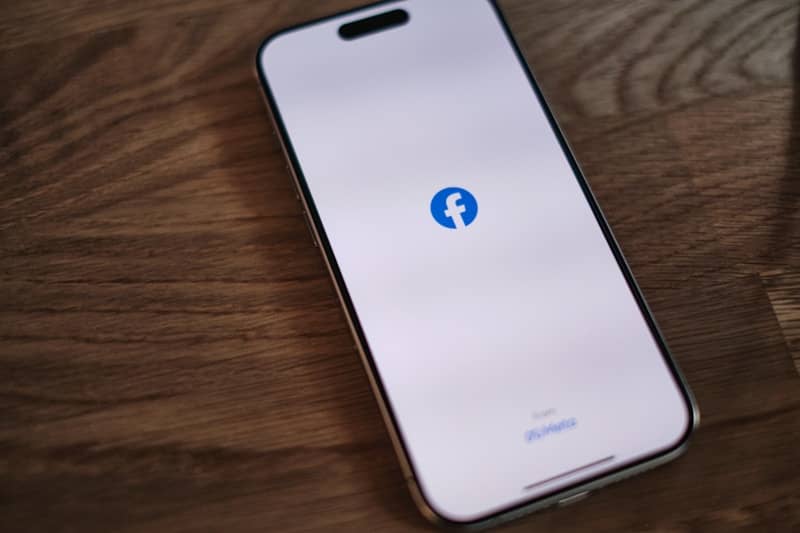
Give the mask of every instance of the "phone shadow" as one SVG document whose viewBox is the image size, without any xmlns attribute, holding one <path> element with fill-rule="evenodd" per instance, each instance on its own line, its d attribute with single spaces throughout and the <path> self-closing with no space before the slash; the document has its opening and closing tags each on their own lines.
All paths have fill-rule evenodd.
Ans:
<svg viewBox="0 0 800 533">
<path fill-rule="evenodd" d="M 328 486 L 331 493 L 341 493 L 343 485 L 354 495 L 351 502 L 343 502 L 341 512 L 361 516 L 363 520 L 380 519 L 380 513 L 369 508 L 379 507 L 390 515 L 384 519 L 410 529 L 430 528 L 413 503 L 348 328 L 320 253 L 311 240 L 277 137 L 273 135 L 271 121 L 252 71 L 236 67 L 236 94 L 226 93 L 227 118 L 214 122 L 209 133 L 219 139 L 219 169 L 231 169 L 226 174 L 232 191 L 237 191 L 240 215 L 248 221 L 256 221 L 257 241 L 263 241 L 265 246 L 256 245 L 250 253 L 257 254 L 264 265 L 263 278 L 302 284 L 309 286 L 307 311 L 283 314 L 280 318 L 283 334 L 309 340 L 308 354 L 298 356 L 308 365 L 320 364 L 308 371 L 319 375 L 313 390 L 298 390 L 286 402 L 324 403 L 319 411 L 330 419 L 324 424 L 338 435 L 347 434 L 349 444 L 336 447 L 337 460 L 345 463 L 332 470 L 342 473 L 313 487 L 311 475 L 307 480 L 309 494 L 319 494 L 322 504 L 330 506 L 330 495 L 320 494 Z M 277 291 L 270 298 L 272 308 L 281 309 L 298 309 L 297 298 L 285 292 Z M 286 266 L 277 269 L 274 253 L 278 248 Z"/>
</svg>

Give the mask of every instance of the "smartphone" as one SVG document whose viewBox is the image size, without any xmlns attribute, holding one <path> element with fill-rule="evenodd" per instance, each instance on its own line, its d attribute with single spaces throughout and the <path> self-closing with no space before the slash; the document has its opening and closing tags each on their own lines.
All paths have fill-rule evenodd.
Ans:
<svg viewBox="0 0 800 533">
<path fill-rule="evenodd" d="M 570 502 L 603 485 L 668 461 L 683 451 L 698 420 L 698 411 L 609 229 L 496 4 L 489 0 L 407 0 L 383 2 L 279 31 L 264 42 L 257 53 L 257 71 L 314 237 L 324 256 L 415 500 L 428 518 L 447 524 L 484 525 L 552 504 Z"/>
</svg>

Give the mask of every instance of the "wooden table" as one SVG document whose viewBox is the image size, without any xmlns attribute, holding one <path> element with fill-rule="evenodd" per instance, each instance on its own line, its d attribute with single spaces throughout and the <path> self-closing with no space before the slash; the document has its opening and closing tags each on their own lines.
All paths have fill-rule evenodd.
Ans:
<svg viewBox="0 0 800 533">
<path fill-rule="evenodd" d="M 193 531 L 410 530 L 428 527 L 412 504 L 318 251 L 312 246 L 253 75 L 253 56 L 261 37 L 281 27 L 359 4 L 355 1 L 156 0 L 4 1 L 0 15 L 0 531 Z M 508 528 L 520 531 L 797 531 L 800 526 L 800 381 L 791 360 L 800 354 L 800 98 L 792 89 L 800 77 L 796 34 L 800 12 L 796 0 L 634 1 L 517 0 L 500 3 L 607 215 L 702 409 L 703 423 L 684 458 L 601 491 L 580 504 L 524 518 Z"/>
</svg>

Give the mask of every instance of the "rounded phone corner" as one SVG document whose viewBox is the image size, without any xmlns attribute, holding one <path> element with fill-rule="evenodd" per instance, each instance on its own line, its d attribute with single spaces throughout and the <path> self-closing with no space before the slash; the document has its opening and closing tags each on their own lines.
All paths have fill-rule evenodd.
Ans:
<svg viewBox="0 0 800 533">
<path fill-rule="evenodd" d="M 656 464 L 661 464 L 669 462 L 682 455 L 687 449 L 691 438 L 699 424 L 699 410 L 692 394 L 688 387 L 683 383 L 682 389 L 685 399 L 684 405 L 686 409 L 686 422 L 683 429 L 677 439 L 655 452 L 653 462 Z"/>
<path fill-rule="evenodd" d="M 262 69 L 264 54 L 266 53 L 268 46 L 272 44 L 282 37 L 293 31 L 296 28 L 287 28 L 283 29 L 277 30 L 269 34 L 262 40 L 257 49 L 254 60 L 257 72 L 261 74 L 262 78 L 265 74 Z"/>
<path fill-rule="evenodd" d="M 694 433 L 700 427 L 700 410 L 692 393 L 688 386 L 684 385 L 687 399 L 686 408 L 687 406 L 688 418 L 686 428 L 675 446 L 675 449 L 681 452 L 685 450 L 688 445 L 689 441 Z"/>
<path fill-rule="evenodd" d="M 375 2 L 345 10 L 340 12 L 325 16 L 277 30 L 267 35 L 261 42 L 257 48 L 255 56 L 255 61 L 257 70 L 261 75 L 262 79 L 266 77 L 261 67 L 263 56 L 270 44 L 272 44 L 282 37 L 299 30 L 315 25 L 323 23 L 349 15 L 364 11 L 381 6 L 400 2 L 400 0 L 377 0 Z"/>
<path fill-rule="evenodd" d="M 686 423 L 684 428 L 677 440 L 666 448 L 662 455 L 671 458 L 676 457 L 685 451 L 693 434 L 700 424 L 700 411 L 694 395 L 685 380 L 676 364 L 675 369 L 678 379 L 680 389 L 684 400 L 684 404 L 686 411 Z"/>
<path fill-rule="evenodd" d="M 405 478 L 415 506 L 427 521 L 435 526 L 466 531 L 476 529 L 480 529 L 485 526 L 480 518 L 476 520 L 468 520 L 464 521 L 448 517 L 446 513 L 436 507 L 425 493 L 417 479 L 413 476 Z"/>
</svg>

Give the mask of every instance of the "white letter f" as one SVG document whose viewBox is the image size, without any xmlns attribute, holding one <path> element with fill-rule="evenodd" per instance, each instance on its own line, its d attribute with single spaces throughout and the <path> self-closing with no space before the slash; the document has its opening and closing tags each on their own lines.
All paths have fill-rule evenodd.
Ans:
<svg viewBox="0 0 800 533">
<path fill-rule="evenodd" d="M 462 198 L 461 193 L 455 192 L 449 195 L 448 195 L 445 201 L 447 208 L 444 212 L 444 215 L 452 220 L 456 229 L 464 228 L 465 226 L 461 213 L 466 212 L 466 207 L 457 203 Z"/>
</svg>

